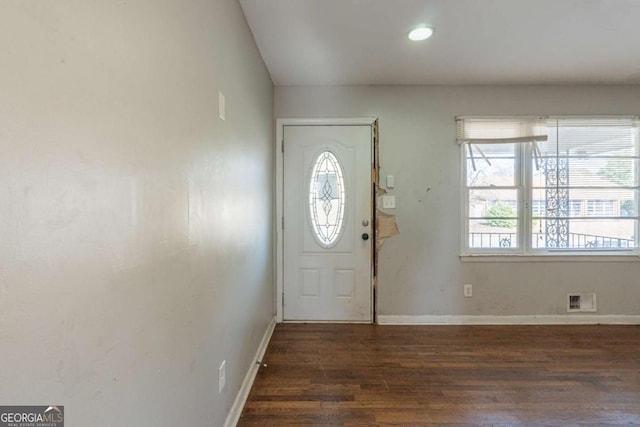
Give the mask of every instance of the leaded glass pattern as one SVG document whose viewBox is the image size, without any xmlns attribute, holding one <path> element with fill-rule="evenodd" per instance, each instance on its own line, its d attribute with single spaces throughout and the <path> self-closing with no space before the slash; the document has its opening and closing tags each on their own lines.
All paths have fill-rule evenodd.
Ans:
<svg viewBox="0 0 640 427">
<path fill-rule="evenodd" d="M 333 245 L 339 237 L 342 230 L 345 207 L 345 185 L 342 167 L 336 156 L 330 151 L 326 150 L 319 155 L 314 163 L 309 185 L 309 211 L 315 237 L 322 246 L 327 248 Z"/>
</svg>

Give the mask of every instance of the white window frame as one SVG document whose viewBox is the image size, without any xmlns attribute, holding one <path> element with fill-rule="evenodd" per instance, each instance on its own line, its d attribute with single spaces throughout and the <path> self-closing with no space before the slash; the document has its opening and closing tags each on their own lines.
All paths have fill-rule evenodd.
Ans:
<svg viewBox="0 0 640 427">
<path fill-rule="evenodd" d="M 519 247 L 515 248 L 473 248 L 469 246 L 469 190 L 474 188 L 467 185 L 468 164 L 467 159 L 467 144 L 460 144 L 461 163 L 462 214 L 461 257 L 462 261 L 477 261 L 491 258 L 505 260 L 509 258 L 520 261 L 533 260 L 537 258 L 543 260 L 552 258 L 559 261 L 581 258 L 585 260 L 598 259 L 610 261 L 635 261 L 640 260 L 640 219 L 635 218 L 635 248 L 627 249 L 622 248 L 596 249 L 533 248 L 532 231 L 533 209 L 532 205 L 533 183 L 533 162 L 534 156 L 532 143 L 516 143 L 514 172 L 518 197 L 517 205 L 518 225 L 517 235 Z M 634 134 L 634 142 L 640 154 L 640 130 L 637 125 Z M 640 159 L 635 160 L 636 177 L 640 171 Z M 640 206 L 640 196 L 635 201 Z M 640 216 L 640 207 L 636 206 L 637 211 Z"/>
<path fill-rule="evenodd" d="M 467 152 L 468 148 L 467 144 L 461 145 L 462 149 L 463 176 L 462 180 L 463 198 L 463 228 L 462 245 L 464 254 L 486 254 L 493 255 L 497 253 L 504 254 L 519 254 L 523 253 L 522 248 L 524 241 L 523 229 L 524 207 L 523 203 L 525 187 L 525 175 L 522 165 L 523 151 L 528 144 L 520 144 L 515 144 L 514 157 L 515 157 L 514 170 L 514 186 L 502 187 L 471 187 L 467 186 Z M 502 189 L 515 189 L 517 193 L 517 214 L 518 228 L 517 237 L 520 248 L 471 248 L 468 246 L 469 226 L 469 221 L 468 217 L 469 209 L 469 196 L 470 190 L 476 189 L 481 190 L 490 188 L 499 190 Z M 479 159 L 476 161 L 483 161 Z"/>
</svg>

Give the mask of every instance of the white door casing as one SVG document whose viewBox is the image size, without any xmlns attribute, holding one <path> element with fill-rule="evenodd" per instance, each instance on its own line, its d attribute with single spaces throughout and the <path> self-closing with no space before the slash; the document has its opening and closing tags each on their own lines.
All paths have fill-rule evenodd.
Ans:
<svg viewBox="0 0 640 427">
<path fill-rule="evenodd" d="M 282 210 L 284 221 L 282 240 L 283 257 L 282 272 L 283 304 L 282 308 L 283 320 L 300 321 L 331 321 L 372 322 L 372 261 L 373 237 L 371 172 L 372 168 L 372 124 L 359 125 L 282 125 L 282 138 L 284 150 L 282 174 Z M 370 236 L 365 241 L 363 235 Z"/>
</svg>

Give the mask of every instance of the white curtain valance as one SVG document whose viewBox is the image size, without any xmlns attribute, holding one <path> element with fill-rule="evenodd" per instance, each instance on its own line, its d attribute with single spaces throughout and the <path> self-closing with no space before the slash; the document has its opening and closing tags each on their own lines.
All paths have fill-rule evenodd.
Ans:
<svg viewBox="0 0 640 427">
<path fill-rule="evenodd" d="M 457 124 L 457 140 L 458 144 L 472 143 L 473 144 L 486 143 L 509 143 L 543 141 L 547 141 L 547 117 L 535 116 L 537 117 L 460 117 L 456 118 Z"/>
</svg>

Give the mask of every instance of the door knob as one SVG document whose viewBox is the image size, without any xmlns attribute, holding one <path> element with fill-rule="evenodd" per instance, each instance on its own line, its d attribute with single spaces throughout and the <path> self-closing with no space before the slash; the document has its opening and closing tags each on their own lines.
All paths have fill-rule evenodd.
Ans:
<svg viewBox="0 0 640 427">
<path fill-rule="evenodd" d="M 367 240 L 369 239 L 369 234 L 367 233 L 363 233 L 362 235 L 362 239 L 366 241 Z"/>
</svg>

